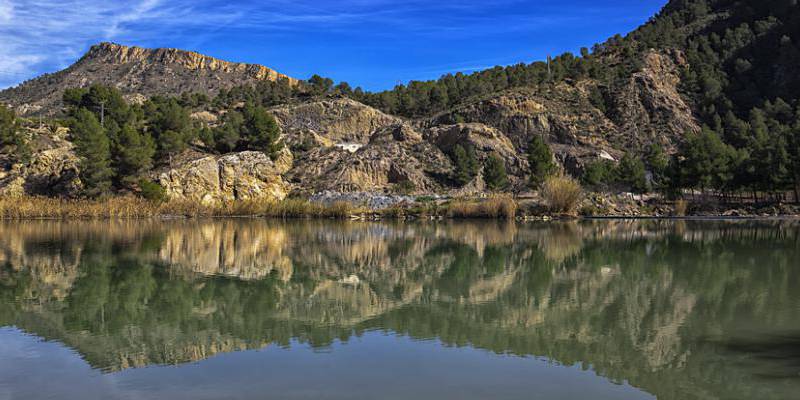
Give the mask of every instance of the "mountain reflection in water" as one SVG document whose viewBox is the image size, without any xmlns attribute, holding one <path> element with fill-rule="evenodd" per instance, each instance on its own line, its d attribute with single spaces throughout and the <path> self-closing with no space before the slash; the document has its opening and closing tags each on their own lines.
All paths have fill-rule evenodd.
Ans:
<svg viewBox="0 0 800 400">
<path fill-rule="evenodd" d="M 30 334 L 71 347 L 92 367 L 109 373 L 147 365 L 179 364 L 201 360 L 222 353 L 275 346 L 307 345 L 320 350 L 375 330 L 416 339 L 432 339 L 457 348 L 476 348 L 500 354 L 542 358 L 561 364 L 588 369 L 613 382 L 626 383 L 663 399 L 720 398 L 787 398 L 800 391 L 800 225 L 793 221 L 608 221 L 537 224 L 443 222 L 410 224 L 310 221 L 241 220 L 220 220 L 99 222 L 33 222 L 0 224 L 0 326 L 12 326 Z"/>
</svg>

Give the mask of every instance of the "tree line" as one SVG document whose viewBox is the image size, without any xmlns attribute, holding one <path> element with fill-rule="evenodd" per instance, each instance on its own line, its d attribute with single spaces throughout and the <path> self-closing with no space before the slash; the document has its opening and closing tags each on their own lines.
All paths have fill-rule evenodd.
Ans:
<svg viewBox="0 0 800 400">
<path fill-rule="evenodd" d="M 80 161 L 80 176 L 86 196 L 95 197 L 123 190 L 140 190 L 146 193 L 158 192 L 156 186 L 145 178 L 147 174 L 156 164 L 167 162 L 191 145 L 200 147 L 207 151 L 221 152 L 252 150 L 264 152 L 274 159 L 283 145 L 280 140 L 280 130 L 277 123 L 264 107 L 250 104 L 228 110 L 218 126 L 211 128 L 191 117 L 192 105 L 205 100 L 201 96 L 185 95 L 180 98 L 153 97 L 141 104 L 128 104 L 117 89 L 98 85 L 85 88 L 66 89 L 63 97 L 66 113 L 66 125 L 70 127 L 70 134 Z"/>
</svg>

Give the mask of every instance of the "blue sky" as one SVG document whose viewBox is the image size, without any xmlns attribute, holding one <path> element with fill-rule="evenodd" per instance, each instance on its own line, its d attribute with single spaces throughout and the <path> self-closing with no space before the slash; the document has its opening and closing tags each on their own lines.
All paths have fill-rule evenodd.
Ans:
<svg viewBox="0 0 800 400">
<path fill-rule="evenodd" d="M 315 73 L 371 90 L 387 89 L 410 80 L 432 79 L 449 72 L 468 72 L 495 66 L 540 60 L 567 51 L 577 52 L 581 46 L 589 46 L 617 33 L 626 33 L 644 22 L 665 4 L 667 0 L 432 0 L 391 1 L 387 0 L 276 0 L 252 1 L 164 0 L 0 0 L 0 87 L 8 87 L 45 72 L 54 72 L 74 62 L 94 43 L 105 41 L 148 47 L 173 47 L 196 51 L 226 60 L 262 64 L 294 77 L 305 79 Z"/>
</svg>

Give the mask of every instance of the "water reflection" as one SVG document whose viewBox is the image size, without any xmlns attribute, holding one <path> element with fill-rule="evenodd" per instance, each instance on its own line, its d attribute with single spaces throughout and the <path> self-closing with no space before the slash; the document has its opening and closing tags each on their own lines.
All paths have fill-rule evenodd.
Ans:
<svg viewBox="0 0 800 400">
<path fill-rule="evenodd" d="M 564 365 L 578 365 L 616 382 L 626 382 L 664 399 L 711 398 L 784 398 L 800 391 L 800 226 L 795 221 L 731 222 L 604 221 L 529 225 L 496 222 L 408 224 L 340 222 L 284 222 L 245 220 L 117 222 L 37 222 L 0 224 L 0 326 L 13 326 L 48 340 L 57 340 L 76 350 L 92 366 L 109 372 L 156 364 L 178 364 L 205 359 L 219 353 L 297 343 L 323 348 L 377 329 L 418 339 L 436 339 L 448 345 L 473 347 L 504 354 L 543 357 Z"/>
</svg>

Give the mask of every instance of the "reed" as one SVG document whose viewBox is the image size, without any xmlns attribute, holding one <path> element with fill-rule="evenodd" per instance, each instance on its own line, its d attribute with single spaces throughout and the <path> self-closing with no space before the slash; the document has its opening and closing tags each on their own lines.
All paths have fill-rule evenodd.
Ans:
<svg viewBox="0 0 800 400">
<path fill-rule="evenodd" d="M 303 199 L 286 199 L 281 201 L 255 200 L 230 201 L 206 205 L 198 201 L 186 200 L 175 200 L 163 202 L 153 201 L 131 196 L 113 197 L 95 200 L 85 199 L 64 199 L 41 197 L 0 198 L 0 219 L 133 219 L 157 217 L 227 217 L 242 216 L 276 218 L 320 218 L 345 219 L 368 214 L 376 214 L 389 218 L 404 218 L 410 216 L 435 217 L 444 216 L 455 218 L 494 218 L 513 219 L 517 212 L 517 203 L 511 196 L 497 195 L 487 199 L 479 200 L 458 199 L 442 206 L 432 202 L 410 207 L 398 206 L 378 211 L 374 211 L 346 202 L 338 202 L 330 204 L 313 203 Z"/>
<path fill-rule="evenodd" d="M 575 215 L 583 194 L 580 184 L 575 180 L 566 176 L 554 176 L 547 179 L 543 184 L 541 194 L 551 212 L 568 215 Z"/>
<path fill-rule="evenodd" d="M 458 199 L 453 201 L 447 205 L 446 215 L 452 218 L 495 218 L 512 219 L 516 217 L 518 206 L 517 202 L 511 197 L 506 195 L 496 195 L 484 200 L 476 200 Z"/>
<path fill-rule="evenodd" d="M 159 215 L 159 205 L 153 202 L 129 196 L 95 200 L 60 199 L 40 197 L 0 198 L 0 218 L 7 219 L 87 219 L 110 218 L 146 218 Z"/>
<path fill-rule="evenodd" d="M 682 199 L 680 199 L 674 202 L 674 216 L 679 217 L 683 217 L 687 215 L 687 212 L 689 204 L 686 200 Z"/>
</svg>

